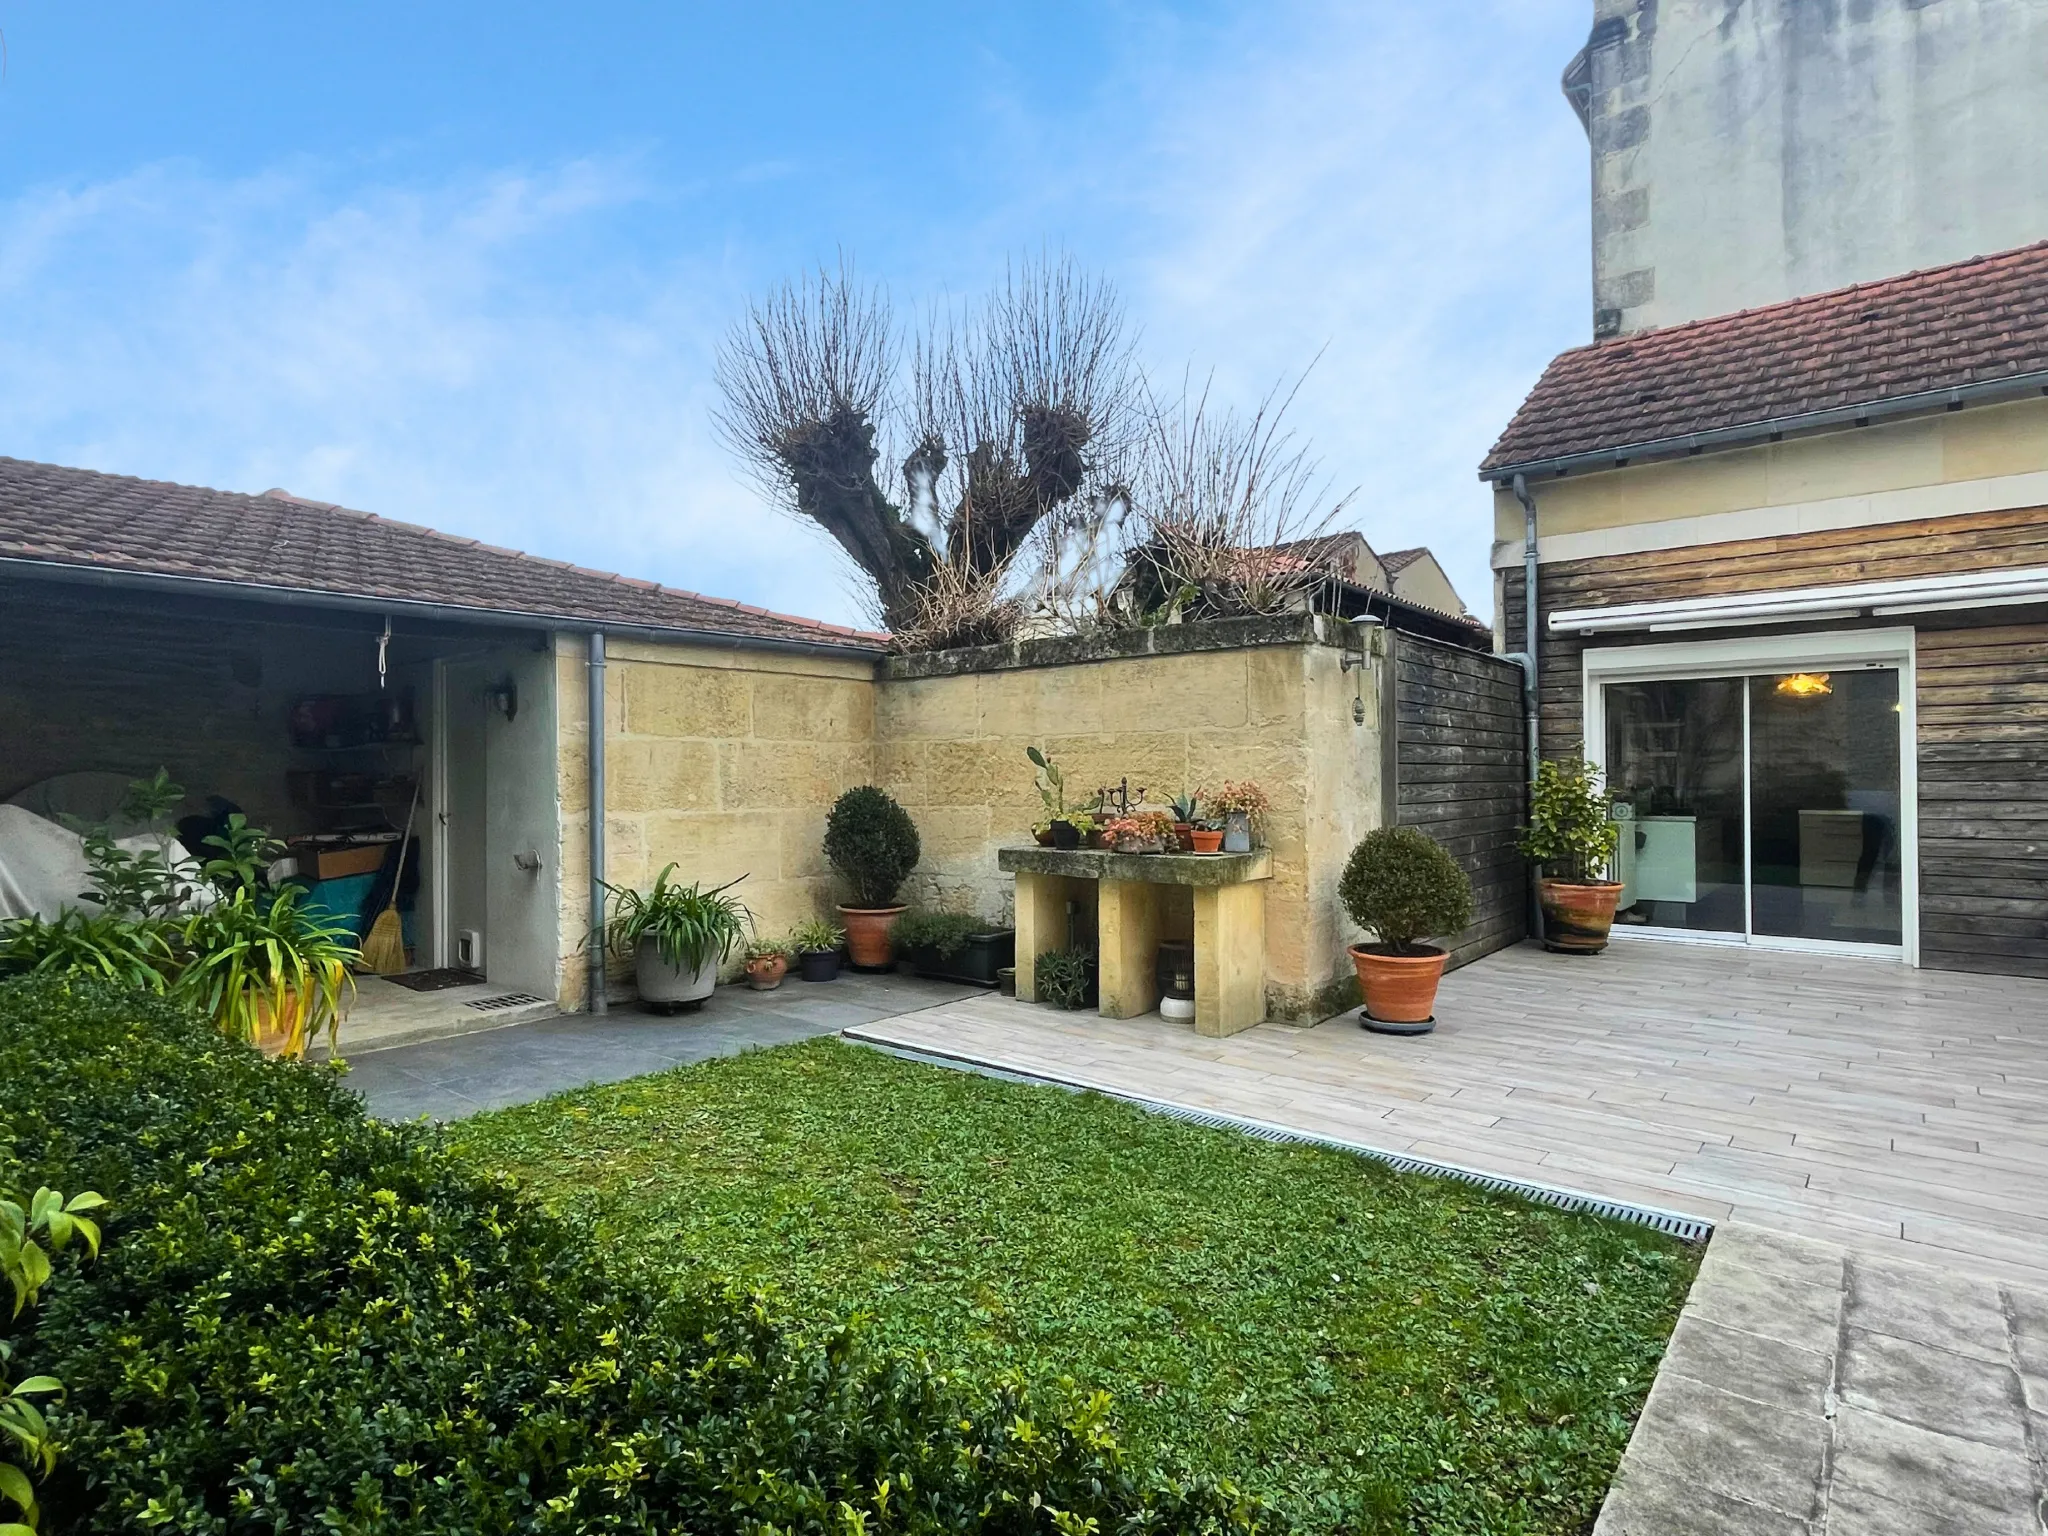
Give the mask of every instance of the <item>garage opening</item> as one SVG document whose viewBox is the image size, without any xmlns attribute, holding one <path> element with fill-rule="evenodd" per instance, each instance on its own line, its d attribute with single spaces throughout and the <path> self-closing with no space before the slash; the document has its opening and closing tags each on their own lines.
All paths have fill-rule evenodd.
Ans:
<svg viewBox="0 0 2048 1536">
<path fill-rule="evenodd" d="M 404 928 L 408 966 L 396 980 L 363 976 L 341 1043 L 344 1052 L 552 1011 L 557 990 L 553 659 L 545 634 L 430 622 L 402 615 L 254 602 L 233 597 L 90 588 L 43 580 L 0 585 L 7 618 L 0 645 L 0 917 L 49 904 L 52 892 L 36 890 L 30 847 L 48 849 L 53 825 L 71 831 L 112 821 L 128 783 L 164 770 L 184 791 L 174 818 L 179 841 L 200 860 L 212 855 L 202 840 L 234 810 L 287 845 L 270 878 L 307 885 L 310 901 L 360 936 L 394 899 Z"/>
</svg>

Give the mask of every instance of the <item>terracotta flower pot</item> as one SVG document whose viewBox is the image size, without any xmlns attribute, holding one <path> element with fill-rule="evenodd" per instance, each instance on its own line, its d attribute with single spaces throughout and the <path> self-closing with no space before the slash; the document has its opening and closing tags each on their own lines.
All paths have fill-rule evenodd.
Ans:
<svg viewBox="0 0 2048 1536">
<path fill-rule="evenodd" d="M 778 988 L 787 973 L 788 963 L 786 956 L 779 955 L 757 956 L 746 963 L 746 972 L 750 987 L 755 990 L 772 990 Z"/>
<path fill-rule="evenodd" d="M 1201 854 L 1220 853 L 1225 833 L 1220 829 L 1192 828 L 1190 834 L 1193 852 Z"/>
<path fill-rule="evenodd" d="M 1366 946 L 1352 945 L 1348 951 L 1354 962 L 1364 999 L 1366 1027 L 1390 1026 L 1393 1033 L 1422 1033 L 1433 1027 L 1434 1000 L 1447 958 L 1445 951 L 1424 946 L 1424 953 L 1408 955 L 1393 953 L 1378 945 Z"/>
<path fill-rule="evenodd" d="M 1034 837 L 1038 846 L 1048 847 L 1054 845 L 1054 834 L 1050 826 L 1042 830 L 1034 830 Z"/>
<path fill-rule="evenodd" d="M 876 909 L 839 908 L 847 936 L 846 947 L 850 963 L 860 968 L 887 968 L 892 960 L 891 929 L 896 918 L 908 909 L 905 905 Z"/>
<path fill-rule="evenodd" d="M 1193 851 L 1192 834 L 1193 830 L 1191 824 L 1186 822 L 1175 822 L 1173 828 L 1176 850 L 1182 852 Z"/>
<path fill-rule="evenodd" d="M 1540 900 L 1544 917 L 1544 946 L 1560 953 L 1597 954 L 1606 947 L 1622 886 L 1618 883 L 1598 882 L 1579 883 L 1544 878 L 1540 883 Z"/>
</svg>

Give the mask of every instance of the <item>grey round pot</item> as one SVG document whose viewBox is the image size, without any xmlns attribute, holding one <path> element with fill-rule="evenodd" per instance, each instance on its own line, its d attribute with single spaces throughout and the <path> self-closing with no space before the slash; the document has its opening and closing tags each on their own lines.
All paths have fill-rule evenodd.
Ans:
<svg viewBox="0 0 2048 1536">
<path fill-rule="evenodd" d="M 694 971 L 688 971 L 668 963 L 661 955 L 657 941 L 650 937 L 640 940 L 635 957 L 636 978 L 641 1002 L 654 1011 L 663 1012 L 700 1004 L 711 996 L 716 986 L 719 962 L 716 956 L 706 957 L 705 963 Z"/>
</svg>

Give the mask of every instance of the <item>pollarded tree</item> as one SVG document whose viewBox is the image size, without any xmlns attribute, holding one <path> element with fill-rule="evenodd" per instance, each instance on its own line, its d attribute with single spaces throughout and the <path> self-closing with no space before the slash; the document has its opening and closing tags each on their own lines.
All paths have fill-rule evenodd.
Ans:
<svg viewBox="0 0 2048 1536">
<path fill-rule="evenodd" d="M 978 307 L 936 317 L 913 345 L 906 380 L 896 327 L 886 296 L 858 282 L 849 266 L 780 288 L 752 306 L 719 354 L 720 428 L 784 507 L 822 526 L 872 582 L 879 617 L 905 649 L 979 643 L 1007 638 L 1022 610 L 1008 588 L 1013 565 L 1043 525 L 1094 518 L 1118 492 L 1137 391 L 1123 309 L 1112 288 L 1062 258 L 1022 263 Z M 883 477 L 892 444 L 905 445 L 895 473 Z"/>
</svg>

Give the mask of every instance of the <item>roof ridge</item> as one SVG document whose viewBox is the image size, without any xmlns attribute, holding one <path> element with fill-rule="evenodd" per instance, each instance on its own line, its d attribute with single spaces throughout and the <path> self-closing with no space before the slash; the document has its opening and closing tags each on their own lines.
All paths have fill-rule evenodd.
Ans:
<svg viewBox="0 0 2048 1536">
<path fill-rule="evenodd" d="M 165 497 L 173 494 L 240 506 L 252 511 L 266 504 L 272 512 L 287 506 L 360 527 L 372 526 L 422 538 L 451 550 L 492 555 L 637 592 L 749 614 L 814 633 L 841 636 L 880 648 L 887 643 L 887 634 L 755 606 L 498 545 L 424 525 L 297 495 L 281 487 L 250 493 L 37 461 L 0 454 L 0 468 L 14 465 L 33 474 L 82 477 L 129 486 Z M 159 554 L 143 556 L 119 549 L 99 549 L 87 557 L 89 562 L 200 569 L 190 561 Z M 590 623 L 645 624 L 643 620 L 589 616 Z M 542 610 L 509 602 L 503 611 L 533 614 Z M 314 590 L 338 590 L 287 579 L 279 584 Z M 460 604 L 491 612 L 489 604 L 477 602 Z M 749 630 L 734 629 L 735 637 L 748 638 Z M 773 639 L 773 635 L 754 632 L 752 638 Z M 690 628 L 686 623 L 665 627 Z"/>
<path fill-rule="evenodd" d="M 1592 340 L 1559 353 L 1552 363 L 1567 357 L 1619 347 L 1653 338 L 1671 337 L 1810 305 L 1816 307 L 1860 292 L 1930 279 L 1976 266 L 2048 251 L 2048 238 L 2005 250 L 1981 253 L 1966 258 L 1807 294 L 1796 295 L 1772 302 L 1616 336 Z"/>
</svg>

